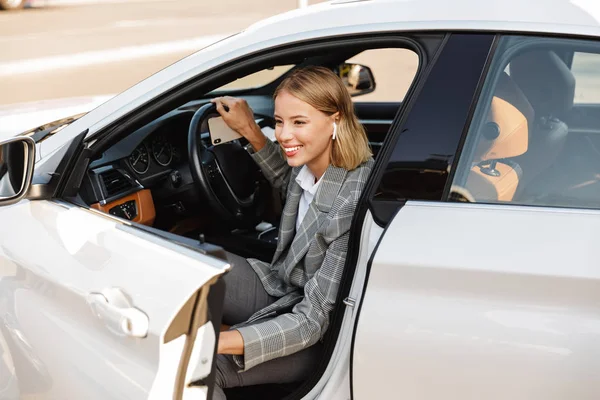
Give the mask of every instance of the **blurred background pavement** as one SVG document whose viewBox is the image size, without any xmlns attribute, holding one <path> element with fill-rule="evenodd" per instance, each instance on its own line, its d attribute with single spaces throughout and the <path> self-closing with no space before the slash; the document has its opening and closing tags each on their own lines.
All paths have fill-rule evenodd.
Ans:
<svg viewBox="0 0 600 400">
<path fill-rule="evenodd" d="M 298 0 L 91 0 L 30 0 L 26 9 L 15 11 L 0 11 L 0 136 L 12 135 L 53 120 L 92 109 L 109 98 L 178 60 L 223 37 L 239 31 L 264 18 L 297 8 L 300 4 Z M 309 0 L 309 5 L 323 0 Z"/>
<path fill-rule="evenodd" d="M 32 8 L 16 11 L 0 12 L 0 105 L 78 96 L 116 94 L 183 57 L 226 35 L 240 31 L 258 20 L 296 8 L 298 0 L 220 0 L 216 1 L 198 0 L 34 0 Z"/>
</svg>

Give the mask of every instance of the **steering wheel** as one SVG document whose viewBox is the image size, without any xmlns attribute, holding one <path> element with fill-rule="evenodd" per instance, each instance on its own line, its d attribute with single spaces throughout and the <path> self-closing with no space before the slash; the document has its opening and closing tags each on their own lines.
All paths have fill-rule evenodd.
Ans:
<svg viewBox="0 0 600 400">
<path fill-rule="evenodd" d="M 214 104 L 209 103 L 199 108 L 194 114 L 189 127 L 188 142 L 188 152 L 191 172 L 194 180 L 202 193 L 218 216 L 236 227 L 249 227 L 254 226 L 260 222 L 268 188 L 265 180 L 258 166 L 242 145 L 239 140 L 235 140 L 215 146 L 211 145 L 207 146 L 202 139 L 200 129 L 206 119 L 218 113 Z"/>
</svg>

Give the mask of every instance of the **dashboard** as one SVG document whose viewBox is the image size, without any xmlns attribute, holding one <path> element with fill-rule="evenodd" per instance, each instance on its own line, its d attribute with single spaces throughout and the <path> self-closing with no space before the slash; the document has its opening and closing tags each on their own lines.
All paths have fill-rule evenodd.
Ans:
<svg viewBox="0 0 600 400">
<path fill-rule="evenodd" d="M 190 122 L 196 110 L 208 101 L 204 100 L 189 103 L 164 115 L 123 138 L 108 149 L 97 159 L 93 160 L 90 164 L 80 192 L 83 200 L 94 208 L 127 219 L 151 225 L 154 221 L 155 205 L 157 214 L 165 210 L 174 211 L 183 216 L 197 206 L 199 199 L 191 193 L 196 193 L 195 183 L 189 168 L 188 155 L 188 135 Z M 273 104 L 270 97 L 258 96 L 247 96 L 246 99 L 254 111 L 257 117 L 261 115 L 268 116 L 273 115 Z M 200 128 L 200 132 L 208 132 L 207 120 Z M 207 133 L 203 140 L 210 146 L 210 138 Z M 268 117 L 260 117 L 257 122 L 273 119 Z"/>
<path fill-rule="evenodd" d="M 131 170 L 140 180 L 144 181 L 146 177 L 151 177 L 179 166 L 183 163 L 187 162 L 187 119 L 183 119 L 173 124 L 168 124 L 163 127 L 158 129 L 138 144 L 124 160 Z"/>
<path fill-rule="evenodd" d="M 189 124 L 193 115 L 192 111 L 170 113 L 129 135 L 104 152 L 100 158 L 92 162 L 88 168 L 92 171 L 110 165 L 122 167 L 132 172 L 135 177 L 143 181 L 161 173 L 177 167 L 181 164 L 187 162 L 187 140 Z"/>
<path fill-rule="evenodd" d="M 194 182 L 189 169 L 187 150 L 187 142 L 189 125 L 194 111 L 175 111 L 132 133 L 115 144 L 90 164 L 80 192 L 84 201 L 96 209 L 122 218 L 149 225 L 153 225 L 157 213 L 166 208 L 178 208 L 184 211 L 192 208 L 173 198 L 185 197 L 185 193 L 193 190 Z"/>
</svg>

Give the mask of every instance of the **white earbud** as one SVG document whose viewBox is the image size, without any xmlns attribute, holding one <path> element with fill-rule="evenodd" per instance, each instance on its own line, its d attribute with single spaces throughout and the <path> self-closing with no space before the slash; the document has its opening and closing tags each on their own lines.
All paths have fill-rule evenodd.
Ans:
<svg viewBox="0 0 600 400">
<path fill-rule="evenodd" d="M 334 140 L 336 139 L 337 129 L 337 125 L 335 121 L 333 123 L 333 132 L 332 139 Z"/>
</svg>

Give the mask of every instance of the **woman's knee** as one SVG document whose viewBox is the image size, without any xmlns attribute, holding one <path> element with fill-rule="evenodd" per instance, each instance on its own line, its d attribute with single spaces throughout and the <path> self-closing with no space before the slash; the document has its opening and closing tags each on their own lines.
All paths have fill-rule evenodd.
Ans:
<svg viewBox="0 0 600 400">
<path fill-rule="evenodd" d="M 222 388 L 220 389 L 240 386 L 240 380 L 238 374 L 237 367 L 231 356 L 220 354 L 216 355 L 215 372 L 215 386 Z"/>
</svg>

